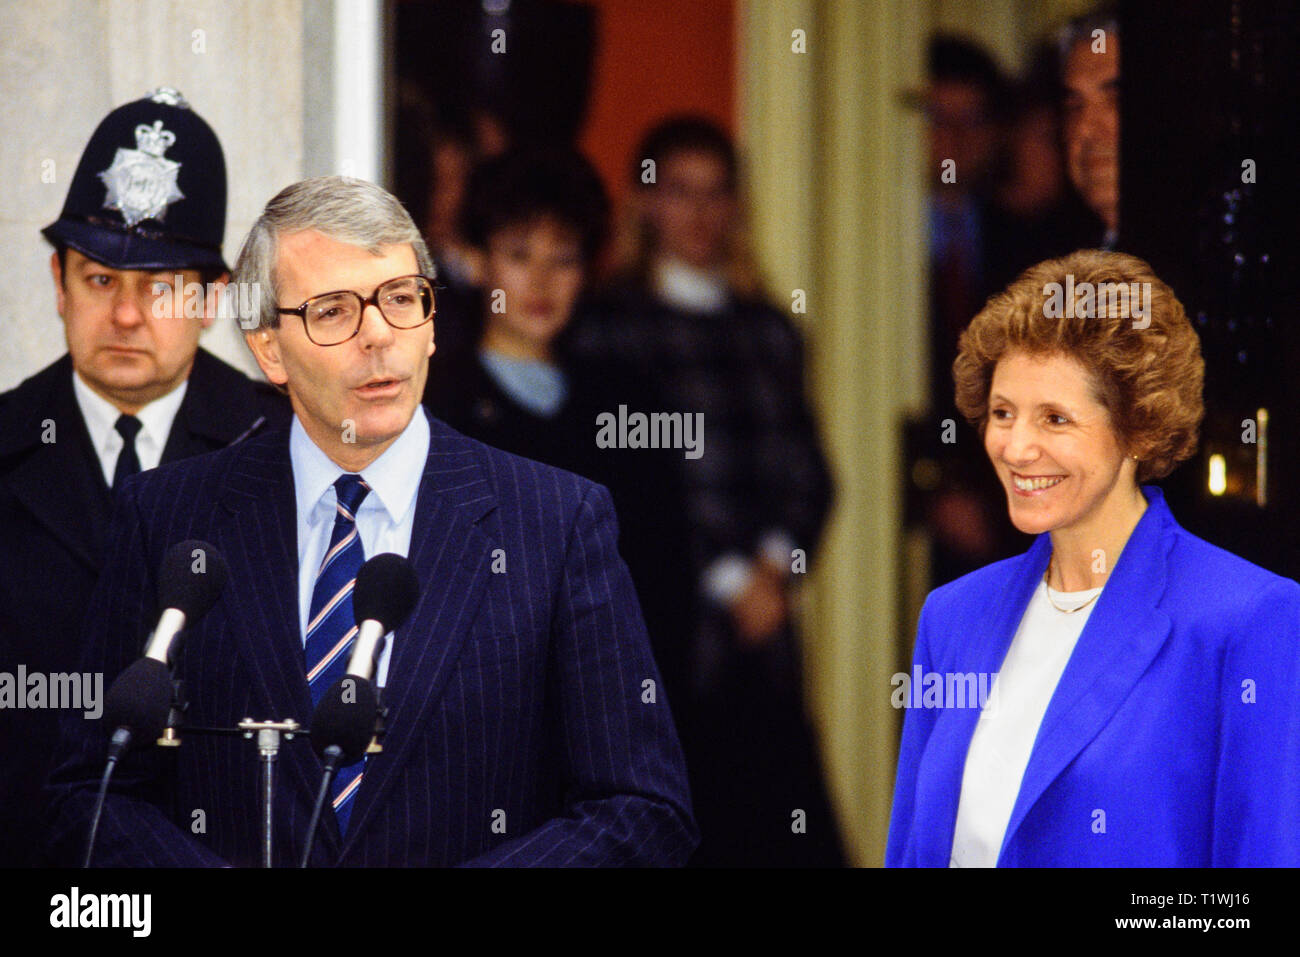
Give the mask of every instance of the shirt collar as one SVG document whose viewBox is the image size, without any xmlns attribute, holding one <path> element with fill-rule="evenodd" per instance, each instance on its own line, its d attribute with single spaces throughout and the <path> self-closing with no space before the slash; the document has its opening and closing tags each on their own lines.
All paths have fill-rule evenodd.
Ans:
<svg viewBox="0 0 1300 957">
<path fill-rule="evenodd" d="M 110 402 L 91 389 L 84 381 L 78 371 L 73 371 L 73 390 L 94 447 L 106 451 L 111 447 L 110 440 L 117 438 L 115 425 L 122 413 Z M 142 440 L 151 441 L 160 450 L 164 447 L 172 425 L 187 392 L 188 384 L 188 378 L 172 391 L 147 404 L 135 414 L 142 426 L 136 445 Z"/>
<path fill-rule="evenodd" d="M 393 523 L 402 522 L 414 504 L 424 472 L 430 441 L 430 428 L 422 407 L 418 407 L 411 421 L 390 447 L 360 473 L 371 491 L 362 502 L 359 511 L 384 509 Z M 344 473 L 309 437 L 295 413 L 291 426 L 290 452 L 294 481 L 297 513 L 314 526 L 323 514 L 331 517 L 334 513 L 333 483 Z M 323 503 L 329 507 L 318 514 L 317 506 Z M 330 500 L 323 502 L 328 492 Z"/>
<path fill-rule="evenodd" d="M 564 374 L 557 364 L 544 360 L 515 358 L 484 347 L 479 353 L 480 361 L 493 381 L 517 403 L 535 415 L 550 419 L 559 412 L 567 397 L 567 385 Z"/>
<path fill-rule="evenodd" d="M 728 302 L 728 289 L 725 277 L 715 272 L 699 269 L 676 259 L 666 258 L 657 263 L 654 269 L 654 283 L 659 296 L 670 305 L 689 311 L 703 313 L 716 313 L 724 310 Z"/>
</svg>

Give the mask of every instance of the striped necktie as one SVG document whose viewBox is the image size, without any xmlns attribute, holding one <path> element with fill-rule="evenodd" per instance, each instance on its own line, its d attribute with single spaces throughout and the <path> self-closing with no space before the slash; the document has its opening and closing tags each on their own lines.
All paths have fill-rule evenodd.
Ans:
<svg viewBox="0 0 1300 957">
<path fill-rule="evenodd" d="M 336 516 L 330 542 L 318 573 L 311 600 L 305 647 L 307 675 L 314 706 L 344 673 L 357 630 L 353 611 L 352 592 L 356 577 L 364 561 L 364 551 L 355 520 L 357 510 L 370 489 L 359 474 L 344 474 L 333 484 L 337 494 Z M 353 799 L 360 785 L 364 760 L 339 769 L 333 783 L 333 806 L 341 833 L 345 833 Z"/>
</svg>

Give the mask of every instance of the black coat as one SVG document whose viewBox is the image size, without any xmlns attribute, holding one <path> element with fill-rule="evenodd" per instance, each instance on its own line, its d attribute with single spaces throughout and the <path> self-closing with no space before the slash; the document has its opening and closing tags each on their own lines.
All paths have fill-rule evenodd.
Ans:
<svg viewBox="0 0 1300 957">
<path fill-rule="evenodd" d="M 649 381 L 624 365 L 582 363 L 560 351 L 569 393 L 562 408 L 550 419 L 531 412 L 506 393 L 487 371 L 472 348 L 437 352 L 423 399 L 432 413 L 459 431 L 488 445 L 581 475 L 608 487 L 615 504 L 619 526 L 619 549 L 632 575 L 655 655 L 671 701 L 680 702 L 686 690 L 685 665 L 696 601 L 693 574 L 688 559 L 688 530 L 680 505 L 682 493 L 678 467 L 682 450 L 597 448 L 597 415 L 616 412 L 620 403 L 640 412 L 665 408 Z"/>
<path fill-rule="evenodd" d="M 112 500 L 73 391 L 71 357 L 66 355 L 0 397 L 0 671 L 16 677 L 20 664 L 29 675 L 80 672 L 82 617 L 98 575 Z M 166 463 L 221 449 L 248 432 L 289 420 L 288 400 L 201 349 L 197 353 L 185 396 L 174 421 L 161 460 Z M 58 717 L 56 710 L 15 709 L 0 720 L 0 865 L 36 863 L 37 796 L 48 770 Z"/>
<path fill-rule="evenodd" d="M 833 497 L 833 482 L 805 391 L 802 337 L 788 316 L 763 301 L 732 296 L 722 311 L 712 314 L 691 313 L 662 301 L 638 282 L 614 285 L 567 329 L 571 353 L 588 363 L 632 370 L 655 387 L 659 409 L 702 413 L 707 437 L 699 459 L 675 458 L 679 499 L 657 507 L 685 524 L 684 547 L 662 562 L 687 573 L 682 594 L 694 594 L 707 566 L 724 554 L 754 555 L 766 530 L 782 529 L 812 562 Z M 757 650 L 737 641 L 730 615 L 703 600 L 685 608 L 687 640 L 660 660 L 661 671 L 681 675 L 692 693 L 673 707 L 688 765 L 702 844 L 692 862 L 702 866 L 834 866 L 844 863 L 834 816 L 822 779 L 816 742 L 804 714 L 799 650 L 792 625 Z M 791 830 L 792 808 L 806 813 L 806 834 Z"/>
</svg>

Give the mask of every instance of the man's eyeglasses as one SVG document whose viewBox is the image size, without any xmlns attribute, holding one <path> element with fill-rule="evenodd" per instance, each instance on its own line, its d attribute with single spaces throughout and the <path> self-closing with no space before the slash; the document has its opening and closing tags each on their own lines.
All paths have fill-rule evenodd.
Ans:
<svg viewBox="0 0 1300 957">
<path fill-rule="evenodd" d="M 297 314 L 302 318 L 309 341 L 321 346 L 341 345 L 359 332 L 366 305 L 375 305 L 389 325 L 398 329 L 417 328 L 432 319 L 435 311 L 433 283 L 424 275 L 411 275 L 391 279 L 381 284 L 368 299 L 350 290 L 335 291 L 312 297 L 296 308 L 276 308 L 277 314 Z"/>
</svg>

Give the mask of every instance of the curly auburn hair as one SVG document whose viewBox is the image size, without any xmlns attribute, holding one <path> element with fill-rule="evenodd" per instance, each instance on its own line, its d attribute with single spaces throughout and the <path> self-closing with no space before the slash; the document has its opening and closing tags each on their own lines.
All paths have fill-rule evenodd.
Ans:
<svg viewBox="0 0 1300 957">
<path fill-rule="evenodd" d="M 1107 411 L 1122 448 L 1138 458 L 1137 482 L 1163 478 L 1195 453 L 1204 409 L 1202 395 L 1204 368 L 1199 339 L 1174 292 L 1156 276 L 1147 263 L 1131 255 L 1099 250 L 1082 250 L 1031 266 L 1002 292 L 991 297 L 961 335 L 953 367 L 958 411 L 984 435 L 988 420 L 988 400 L 995 366 L 1009 352 L 1022 351 L 1035 355 L 1066 355 L 1089 370 L 1094 397 Z M 1069 276 L 1077 290 L 1086 281 L 1094 290 L 1104 284 L 1150 283 L 1150 313 L 1141 320 L 1150 324 L 1138 329 L 1130 310 L 1112 300 L 1110 309 L 1083 309 L 1087 316 L 1049 316 L 1048 302 L 1058 283 L 1063 293 Z"/>
</svg>

